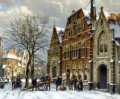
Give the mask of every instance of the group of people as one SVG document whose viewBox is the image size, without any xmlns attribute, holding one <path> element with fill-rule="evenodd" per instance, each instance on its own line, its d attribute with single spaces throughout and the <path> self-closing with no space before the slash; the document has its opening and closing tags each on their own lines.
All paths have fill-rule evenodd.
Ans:
<svg viewBox="0 0 120 99">
<path fill-rule="evenodd" d="M 12 80 L 12 89 L 20 87 L 21 89 L 22 85 L 22 82 L 20 77 L 19 74 L 16 78 L 12 78 L 11 82 Z"/>
<path fill-rule="evenodd" d="M 83 90 L 83 83 L 81 77 L 78 78 L 78 80 L 76 76 L 73 76 L 75 77 L 71 77 L 73 78 L 69 80 L 69 90 L 80 90 L 78 91 Z M 66 87 L 62 86 L 62 78 L 58 76 L 55 80 L 54 78 L 54 81 L 56 85 L 56 91 L 61 90 L 66 90 Z M 44 89 L 49 90 L 50 90 L 50 85 L 52 81 L 53 80 L 49 77 L 51 76 L 46 76 L 45 81 L 46 88 Z M 33 89 L 37 87 L 37 79 L 35 78 L 32 83 L 33 85 Z"/>
<path fill-rule="evenodd" d="M 78 80 L 76 76 L 73 76 L 75 77 L 71 77 L 73 78 L 69 80 L 69 90 L 74 90 L 72 89 L 76 90 L 80 90 L 78 91 L 83 90 L 83 83 L 81 77 L 78 78 Z"/>
<path fill-rule="evenodd" d="M 43 84 L 47 85 L 45 87 L 46 90 L 50 90 L 50 85 L 51 81 L 50 76 L 45 76 L 47 77 L 41 77 L 41 82 L 46 82 Z M 33 91 L 35 87 L 36 91 L 38 88 L 40 90 L 37 80 L 37 78 L 33 79 L 32 83 L 33 87 L 32 89 Z"/>
</svg>

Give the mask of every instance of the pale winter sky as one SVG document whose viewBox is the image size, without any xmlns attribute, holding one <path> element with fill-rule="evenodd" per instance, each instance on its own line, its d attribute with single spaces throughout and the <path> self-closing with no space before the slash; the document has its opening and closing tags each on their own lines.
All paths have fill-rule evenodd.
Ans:
<svg viewBox="0 0 120 99">
<path fill-rule="evenodd" d="M 6 26 L 9 25 L 9 21 L 11 21 L 15 18 L 18 18 L 20 12 L 25 13 L 38 14 L 42 15 L 46 15 L 50 17 L 50 23 L 51 29 L 55 21 L 56 26 L 64 28 L 65 27 L 67 18 L 71 13 L 73 9 L 76 10 L 80 9 L 81 7 L 86 10 L 89 10 L 90 8 L 90 0 L 0 0 L 0 33 L 2 33 L 6 30 Z M 97 11 L 99 11 L 100 7 L 103 6 L 105 10 L 111 12 L 109 11 L 116 12 L 120 12 L 120 0 L 95 0 Z"/>
</svg>

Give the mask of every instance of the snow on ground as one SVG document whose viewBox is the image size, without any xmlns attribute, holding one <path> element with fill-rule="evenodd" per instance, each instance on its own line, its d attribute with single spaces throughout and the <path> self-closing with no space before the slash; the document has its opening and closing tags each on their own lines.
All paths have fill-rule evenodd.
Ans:
<svg viewBox="0 0 120 99">
<path fill-rule="evenodd" d="M 51 91 L 32 91 L 31 89 L 26 91 L 21 91 L 21 89 L 17 88 L 19 89 L 12 90 L 11 85 L 11 83 L 10 83 L 6 84 L 6 85 L 4 89 L 0 89 L 0 99 L 120 99 L 120 95 L 116 94 L 114 95 L 110 95 L 110 93 L 105 93 L 97 91 L 56 91 L 55 85 L 53 83 L 51 86 Z M 24 86 L 24 81 L 23 84 Z"/>
</svg>

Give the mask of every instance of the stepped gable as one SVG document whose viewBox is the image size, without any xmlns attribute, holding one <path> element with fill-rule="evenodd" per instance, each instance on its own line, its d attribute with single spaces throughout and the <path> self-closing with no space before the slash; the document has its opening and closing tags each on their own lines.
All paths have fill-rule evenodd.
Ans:
<svg viewBox="0 0 120 99">
<path fill-rule="evenodd" d="M 51 40 L 51 44 L 56 42 L 60 43 L 59 40 L 58 33 L 55 25 L 53 25 L 53 32 Z"/>
</svg>

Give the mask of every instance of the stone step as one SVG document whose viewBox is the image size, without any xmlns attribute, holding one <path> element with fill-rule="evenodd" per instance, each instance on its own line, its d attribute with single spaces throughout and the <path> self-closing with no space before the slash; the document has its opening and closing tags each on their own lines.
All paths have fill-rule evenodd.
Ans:
<svg viewBox="0 0 120 99">
<path fill-rule="evenodd" d="M 107 92 L 107 89 L 96 89 L 96 91 Z"/>
</svg>

